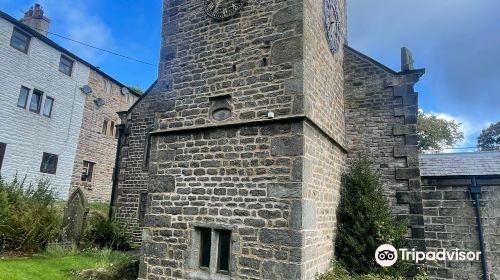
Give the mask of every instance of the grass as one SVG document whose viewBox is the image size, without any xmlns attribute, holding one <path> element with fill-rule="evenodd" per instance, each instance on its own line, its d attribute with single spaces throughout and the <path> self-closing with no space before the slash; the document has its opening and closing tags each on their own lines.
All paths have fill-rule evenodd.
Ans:
<svg viewBox="0 0 500 280">
<path fill-rule="evenodd" d="M 28 279 L 51 280 L 56 280 L 79 279 L 74 276 L 74 272 L 84 269 L 97 268 L 105 268 L 126 261 L 129 257 L 124 253 L 108 250 L 93 250 L 85 252 L 77 252 L 64 250 L 60 248 L 50 249 L 42 255 L 25 258 L 15 258 L 0 260 L 0 280 L 23 280 Z"/>
</svg>

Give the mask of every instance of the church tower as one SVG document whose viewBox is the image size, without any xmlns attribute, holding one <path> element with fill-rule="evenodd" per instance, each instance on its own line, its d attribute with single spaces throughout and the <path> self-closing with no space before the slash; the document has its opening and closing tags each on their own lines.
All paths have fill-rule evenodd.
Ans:
<svg viewBox="0 0 500 280">
<path fill-rule="evenodd" d="M 346 0 L 164 0 L 162 41 L 159 74 L 156 84 L 131 110 L 122 114 L 123 126 L 120 172 L 114 202 L 115 216 L 126 223 L 137 241 L 142 240 L 140 279 L 313 279 L 316 274 L 327 270 L 333 257 L 336 226 L 336 210 L 340 197 L 340 178 L 345 166 L 346 152 L 343 89 L 343 63 L 346 28 Z"/>
</svg>

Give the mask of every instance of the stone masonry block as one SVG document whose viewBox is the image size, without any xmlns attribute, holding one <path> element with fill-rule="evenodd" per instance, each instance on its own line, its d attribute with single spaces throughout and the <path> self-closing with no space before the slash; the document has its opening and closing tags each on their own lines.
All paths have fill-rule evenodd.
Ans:
<svg viewBox="0 0 500 280">
<path fill-rule="evenodd" d="M 302 236 L 300 232 L 292 230 L 272 229 L 268 228 L 264 228 L 260 230 L 259 237 L 259 241 L 263 243 L 280 246 L 298 247 L 302 247 Z"/>
<path fill-rule="evenodd" d="M 304 144 L 304 140 L 302 136 L 297 135 L 295 136 L 291 136 L 277 137 L 271 140 L 271 154 L 274 156 L 295 156 L 302 155 L 303 151 Z"/>
<path fill-rule="evenodd" d="M 302 195 L 302 184 L 300 183 L 269 183 L 267 189 L 267 191 L 268 197 L 283 198 L 300 198 Z"/>
<path fill-rule="evenodd" d="M 408 179 L 421 176 L 420 175 L 419 168 L 396 168 L 396 179 Z"/>
<path fill-rule="evenodd" d="M 278 279 L 300 279 L 300 264 L 291 264 L 283 263 L 275 261 L 268 260 L 263 263 L 262 267 L 262 271 L 263 279 L 267 279 L 271 280 Z"/>
<path fill-rule="evenodd" d="M 153 193 L 160 193 L 173 192 L 175 188 L 175 177 L 170 175 L 151 175 L 150 180 L 149 178 L 148 192 Z"/>
<path fill-rule="evenodd" d="M 272 23 L 274 26 L 283 24 L 296 21 L 302 21 L 303 17 L 303 4 L 298 4 L 296 5 L 286 6 L 286 7 L 279 10 L 274 14 L 272 21 Z"/>
<path fill-rule="evenodd" d="M 393 128 L 393 135 L 397 136 L 400 135 L 416 134 L 416 125 L 414 124 L 408 124 L 406 125 L 394 125 Z"/>
<path fill-rule="evenodd" d="M 170 227 L 171 223 L 171 219 L 170 216 L 162 215 L 149 215 L 149 214 L 145 216 L 145 218 L 144 223 L 146 227 Z"/>
<path fill-rule="evenodd" d="M 302 60 L 303 56 L 303 37 L 301 36 L 294 37 L 288 38 L 274 42 L 272 46 L 271 54 L 272 60 L 272 64 L 278 65 L 284 63 L 288 63 L 296 61 Z"/>
<path fill-rule="evenodd" d="M 149 242 L 145 242 L 142 244 L 141 251 L 141 255 L 142 255 L 146 257 L 151 257 L 164 258 L 167 256 L 168 248 L 168 244 L 164 243 Z"/>
</svg>

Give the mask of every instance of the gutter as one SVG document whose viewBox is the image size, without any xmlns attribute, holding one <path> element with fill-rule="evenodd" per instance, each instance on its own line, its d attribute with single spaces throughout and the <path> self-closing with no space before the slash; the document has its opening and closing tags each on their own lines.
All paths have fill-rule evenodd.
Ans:
<svg viewBox="0 0 500 280">
<path fill-rule="evenodd" d="M 113 172 L 113 181 L 112 185 L 111 196 L 108 215 L 110 220 L 113 218 L 113 208 L 115 204 L 116 191 L 118 186 L 118 181 L 120 164 L 119 164 L 121 156 L 122 140 L 126 128 L 126 124 L 121 124 L 116 126 L 118 131 L 118 140 L 116 154 L 114 167 Z"/>
<path fill-rule="evenodd" d="M 483 233 L 483 229 L 481 221 L 481 217 L 479 197 L 481 193 L 481 186 L 478 186 L 476 182 L 476 177 L 472 175 L 472 185 L 468 188 L 472 198 L 474 199 L 473 204 L 475 205 L 476 221 L 478 229 L 479 241 L 480 248 L 481 254 L 481 261 L 483 273 L 482 280 L 489 280 L 489 275 L 486 256 Z"/>
</svg>

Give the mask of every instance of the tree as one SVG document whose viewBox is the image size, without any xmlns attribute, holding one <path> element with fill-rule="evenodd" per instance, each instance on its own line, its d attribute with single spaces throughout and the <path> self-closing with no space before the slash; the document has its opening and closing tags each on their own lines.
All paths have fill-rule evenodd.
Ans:
<svg viewBox="0 0 500 280">
<path fill-rule="evenodd" d="M 383 194 L 380 175 L 372 171 L 372 162 L 361 156 L 351 164 L 348 174 L 343 175 L 342 182 L 341 199 L 337 214 L 337 223 L 338 227 L 335 244 L 335 250 L 337 261 L 351 273 L 359 275 L 372 273 L 395 276 L 404 276 L 408 269 L 407 263 L 399 261 L 390 268 L 383 268 L 376 264 L 374 256 L 377 248 L 383 244 L 391 244 L 397 248 L 404 248 L 406 244 L 405 236 L 407 221 L 397 221 L 391 214 L 390 207 Z"/>
<path fill-rule="evenodd" d="M 457 143 L 463 140 L 464 138 L 463 132 L 459 130 L 461 123 L 453 120 L 449 120 L 441 118 L 434 114 L 425 113 L 419 110 L 417 120 L 417 125 L 418 147 L 421 152 L 430 151 L 441 151 L 445 148 L 451 148 Z"/>
<path fill-rule="evenodd" d="M 487 129 L 483 129 L 481 133 L 477 139 L 477 143 L 480 149 L 481 150 L 485 151 L 490 150 L 500 150 L 500 121 L 490 125 Z"/>
</svg>

